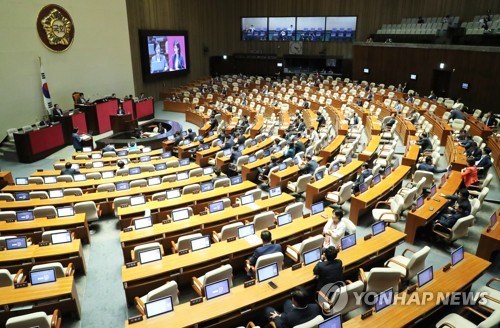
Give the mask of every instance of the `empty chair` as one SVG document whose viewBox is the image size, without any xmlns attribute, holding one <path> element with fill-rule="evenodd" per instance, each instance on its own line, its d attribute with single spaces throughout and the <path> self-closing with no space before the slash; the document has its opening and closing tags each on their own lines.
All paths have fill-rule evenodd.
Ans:
<svg viewBox="0 0 500 328">
<path fill-rule="evenodd" d="M 266 229 L 274 224 L 274 218 L 275 220 L 274 212 L 270 211 L 266 211 L 256 215 L 255 216 L 253 220 L 255 231 L 262 230 Z"/>
<path fill-rule="evenodd" d="M 221 178 L 223 179 L 216 180 L 214 183 L 214 188 L 225 187 L 229 187 L 230 185 L 230 179 L 228 178 Z"/>
<path fill-rule="evenodd" d="M 242 168 L 243 165 L 248 164 L 249 158 L 249 156 L 247 155 L 243 155 L 238 158 L 236 164 L 232 165 L 231 163 L 229 167 L 232 171 L 239 173 L 241 172 Z"/>
<path fill-rule="evenodd" d="M 130 173 L 129 172 L 128 168 L 118 168 L 116 172 L 116 176 L 126 176 Z"/>
<path fill-rule="evenodd" d="M 253 195 L 254 200 L 256 200 L 261 199 L 262 195 L 262 190 L 258 188 L 256 188 L 256 189 L 245 192 L 245 195 Z"/>
<path fill-rule="evenodd" d="M 477 199 L 482 203 L 485 198 L 487 195 L 489 191 L 489 188 L 487 187 L 485 187 L 479 192 L 471 190 L 469 190 L 469 194 L 472 196 L 477 196 Z"/>
<path fill-rule="evenodd" d="M 172 305 L 179 305 L 179 296 L 178 298 L 179 293 L 178 286 L 176 281 L 170 281 L 165 284 L 159 287 L 152 290 L 144 296 L 140 297 L 140 298 L 136 296 L 134 300 L 135 301 L 135 305 L 137 309 L 142 315 L 146 315 L 145 303 L 153 301 L 162 298 L 170 296 L 172 299 Z"/>
<path fill-rule="evenodd" d="M 41 206 L 39 207 L 35 207 L 35 208 L 33 212 L 35 218 L 54 217 L 58 216 L 57 215 L 57 212 L 55 207 L 53 206 Z"/>
<path fill-rule="evenodd" d="M 147 180 L 145 179 L 139 179 L 130 182 L 130 188 L 134 188 L 139 187 L 139 188 L 146 187 L 147 185 Z"/>
<path fill-rule="evenodd" d="M 200 233 L 195 233 L 193 234 L 186 235 L 184 236 L 180 236 L 177 241 L 178 242 L 171 241 L 171 245 L 172 253 L 177 253 L 181 250 L 190 249 L 191 245 L 190 240 L 202 237 L 204 236 Z"/>
<path fill-rule="evenodd" d="M 74 180 L 72 176 L 70 175 L 59 175 L 61 176 L 57 176 L 56 179 L 57 182 L 73 182 Z"/>
<path fill-rule="evenodd" d="M 287 185 L 287 189 L 299 195 L 304 192 L 306 191 L 307 184 L 311 181 L 313 175 L 309 174 L 304 174 L 306 175 L 301 175 L 297 181 L 298 182 L 293 182 L 289 181 Z"/>
<path fill-rule="evenodd" d="M 9 193 L 0 193 L 0 200 L 7 201 L 15 201 L 15 199 L 13 195 Z"/>
<path fill-rule="evenodd" d="M 298 202 L 291 204 L 286 207 L 284 213 L 288 213 L 291 214 L 292 220 L 299 218 L 303 216 L 303 210 L 304 204 L 301 202 Z"/>
<path fill-rule="evenodd" d="M 377 268 L 373 268 L 368 272 L 366 274 L 362 268 L 359 269 L 359 278 L 363 283 L 365 287 L 365 292 L 370 292 L 379 293 L 386 290 L 391 287 L 394 288 L 394 292 L 397 293 L 399 289 L 399 285 L 401 280 L 400 271 L 396 269 L 383 267 L 379 268 L 375 267 Z"/>
<path fill-rule="evenodd" d="M 189 173 L 189 178 L 195 177 L 199 177 L 203 175 L 203 168 L 198 168 L 191 170 Z"/>
<path fill-rule="evenodd" d="M 306 252 L 318 247 L 322 247 L 324 238 L 322 235 L 316 235 L 318 236 L 311 237 L 304 240 L 301 243 L 290 246 L 291 245 L 287 245 L 286 252 L 285 254 L 295 262 L 298 263 L 303 263 L 303 257 L 302 255 Z"/>
<path fill-rule="evenodd" d="M 394 257 L 385 262 L 385 266 L 391 268 L 399 270 L 402 279 L 409 280 L 413 278 L 418 272 L 422 271 L 425 267 L 425 260 L 430 251 L 430 247 L 426 246 L 421 249 L 422 250 L 416 251 L 407 247 L 404 252 L 400 255 Z M 407 252 L 411 252 L 412 254 L 410 258 L 404 256 Z"/>
<path fill-rule="evenodd" d="M 441 237 L 446 241 L 450 243 L 460 238 L 468 236 L 468 230 L 474 223 L 474 216 L 469 215 L 457 220 L 452 228 L 448 228 L 442 225 L 438 222 L 434 225 L 433 230 L 434 233 Z"/>
<path fill-rule="evenodd" d="M 204 292 L 205 288 L 204 287 L 209 284 L 222 280 L 227 279 L 229 280 L 229 287 L 233 288 L 232 273 L 233 270 L 230 264 L 225 264 L 218 268 L 208 272 L 204 275 L 200 277 L 192 277 L 192 286 L 196 293 L 200 296 L 204 296 Z"/>
<path fill-rule="evenodd" d="M 390 149 L 392 150 L 388 151 L 386 157 L 384 158 L 379 157 L 374 161 L 374 165 L 379 165 L 384 168 L 390 165 L 391 163 L 391 161 L 395 151 L 394 149 Z"/>
<path fill-rule="evenodd" d="M 48 315 L 44 312 L 36 312 L 18 316 L 9 318 L 6 323 L 6 328 L 24 328 L 28 327 L 49 328 L 61 328 L 61 316 L 59 310 L 56 309 L 52 314 Z"/>
<path fill-rule="evenodd" d="M 183 195 L 196 193 L 200 192 L 200 184 L 193 184 L 185 186 L 182 189 L 182 193 Z"/>
<path fill-rule="evenodd" d="M 174 182 L 178 179 L 177 178 L 176 174 L 170 174 L 172 175 L 167 175 L 163 177 L 162 178 L 162 183 L 169 182 Z"/>
<path fill-rule="evenodd" d="M 12 286 L 16 283 L 20 283 L 25 281 L 27 277 L 23 274 L 23 270 L 19 269 L 16 274 L 12 274 L 6 269 L 0 269 L 0 287 L 7 287 Z"/>
<path fill-rule="evenodd" d="M 330 315 L 342 314 L 343 315 L 360 307 L 362 302 L 357 302 L 355 295 L 361 295 L 365 287 L 364 283 L 360 280 L 356 280 L 358 281 L 352 282 L 348 281 L 346 285 L 339 287 L 341 288 L 336 289 L 329 299 L 320 291 L 318 295 L 318 299 L 321 303 L 319 304 L 325 313 L 327 313 Z M 336 308 L 337 302 L 340 300 L 339 306 Z M 344 306 L 344 302 L 347 298 L 347 302 Z"/>
<path fill-rule="evenodd" d="M 178 160 L 173 160 L 166 162 L 166 167 L 168 168 L 172 168 L 179 167 L 180 165 Z"/>
<path fill-rule="evenodd" d="M 54 230 L 44 231 L 42 234 L 42 241 L 45 242 L 51 242 L 51 235 L 54 234 L 69 232 L 67 230 L 63 229 L 57 229 L 59 230 Z M 74 233 L 71 233 L 71 238 L 73 241 L 74 237 Z"/>
<path fill-rule="evenodd" d="M 98 220 L 101 214 L 101 210 L 96 205 L 94 201 L 83 201 L 85 202 L 76 203 L 74 206 L 74 210 L 75 214 L 84 213 L 87 221 L 90 224 Z M 92 234 L 96 232 L 92 228 L 92 226 L 89 227 L 91 235 Z"/>
<path fill-rule="evenodd" d="M 131 252 L 131 257 L 132 261 L 139 261 L 141 252 L 155 249 L 159 248 L 162 256 L 164 256 L 164 252 L 163 247 L 160 243 L 156 242 L 151 242 L 153 243 L 149 243 L 141 245 L 135 246 Z"/>
<path fill-rule="evenodd" d="M 108 158 L 115 157 L 118 155 L 113 151 L 105 151 L 107 152 L 103 152 L 102 157 L 104 158 Z"/>
<path fill-rule="evenodd" d="M 411 207 L 416 198 L 417 191 L 417 187 L 415 187 L 408 190 L 408 191 L 403 193 L 399 193 L 403 198 L 404 201 L 403 210 L 405 210 Z"/>
<path fill-rule="evenodd" d="M 97 192 L 112 192 L 116 191 L 116 187 L 114 183 L 105 183 L 97 186 Z"/>
<path fill-rule="evenodd" d="M 417 190 L 415 194 L 416 199 L 417 198 L 422 194 L 424 187 L 425 184 L 427 180 L 427 178 L 423 177 L 417 182 L 416 186 Z M 411 191 L 412 188 L 410 187 L 415 186 L 411 183 L 408 184 L 409 187 L 406 187 L 399 190 L 398 194 L 400 194 L 402 195 L 406 193 Z"/>
<path fill-rule="evenodd" d="M 387 223 L 394 223 L 399 221 L 402 210 L 403 212 L 404 202 L 404 198 L 400 195 L 396 195 L 387 201 L 381 201 L 377 203 L 375 207 L 372 211 L 373 218 L 377 221 L 383 221 Z M 382 208 L 382 206 L 388 207 L 390 208 Z"/>
<path fill-rule="evenodd" d="M 43 178 L 41 177 L 28 177 L 28 183 L 31 184 L 43 184 L 44 182 Z"/>
<path fill-rule="evenodd" d="M 83 192 L 81 188 L 68 188 L 63 190 L 63 195 L 66 196 L 79 196 L 83 195 Z"/>
<path fill-rule="evenodd" d="M 465 124 L 465 121 L 461 119 L 454 119 L 451 125 L 452 129 L 456 132 L 457 132 L 464 128 Z"/>
<path fill-rule="evenodd" d="M 436 328 L 449 327 L 472 328 L 474 327 L 481 328 L 493 328 L 498 327 L 498 323 L 500 322 L 500 309 L 497 309 L 487 316 L 473 309 L 472 307 L 466 306 L 463 311 L 459 314 L 455 313 L 451 313 L 446 316 L 438 322 L 437 321 Z M 466 309 L 470 312 L 483 319 L 478 325 L 472 322 L 468 319 L 461 315 Z"/>
<path fill-rule="evenodd" d="M 139 166 L 142 173 L 143 172 L 154 172 L 155 170 L 155 168 L 153 164 L 143 164 Z"/>
<path fill-rule="evenodd" d="M 214 242 L 218 242 L 223 241 L 229 239 L 227 238 L 236 237 L 238 234 L 238 228 L 244 225 L 243 224 L 242 222 L 234 222 L 236 223 L 231 223 L 226 225 L 222 227 L 221 233 L 217 233 L 216 231 L 213 231 L 212 239 Z"/>
<path fill-rule="evenodd" d="M 16 217 L 16 212 L 14 211 L 0 211 L 0 221 L 4 221 L 14 219 L 15 221 Z"/>
<path fill-rule="evenodd" d="M 98 180 L 102 178 L 102 176 L 100 172 L 90 172 L 92 173 L 87 173 L 86 175 L 86 179 L 89 180 Z"/>
<path fill-rule="evenodd" d="M 48 192 L 46 191 L 33 191 L 29 192 L 30 199 L 48 199 Z"/>
<path fill-rule="evenodd" d="M 126 206 L 130 205 L 130 196 L 125 196 L 121 197 L 118 197 L 114 199 L 113 203 L 114 215 L 117 216 L 118 216 L 117 210 L 122 206 Z"/>
<path fill-rule="evenodd" d="M 349 181 L 341 185 L 337 191 L 329 192 L 328 193 L 325 198 L 329 201 L 339 205 L 342 206 L 346 201 L 350 199 L 352 195 L 351 192 L 353 184 L 354 184 L 353 181 Z"/>
<path fill-rule="evenodd" d="M 63 267 L 62 263 L 57 262 L 54 262 L 50 263 L 42 264 L 38 265 L 34 265 L 31 270 L 33 271 L 35 270 L 54 269 L 56 274 L 56 278 L 60 278 L 72 276 L 74 275 L 74 271 L 73 264 L 69 263 L 67 267 Z"/>
<path fill-rule="evenodd" d="M 496 289 L 491 285 L 495 282 L 496 282 L 500 281 L 500 278 L 493 277 L 487 282 L 485 286 L 480 287 L 478 291 L 477 291 L 480 295 L 482 292 L 483 296 L 479 298 L 481 299 L 482 297 L 482 301 L 486 303 L 486 304 L 482 303 L 482 307 L 484 307 L 493 311 L 496 310 L 500 309 L 500 302 L 497 301 L 500 300 L 500 290 Z"/>
</svg>

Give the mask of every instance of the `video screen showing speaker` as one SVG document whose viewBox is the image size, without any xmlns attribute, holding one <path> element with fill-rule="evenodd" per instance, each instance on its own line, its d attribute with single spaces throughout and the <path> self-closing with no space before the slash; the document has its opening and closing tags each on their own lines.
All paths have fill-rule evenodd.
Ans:
<svg viewBox="0 0 500 328">
<path fill-rule="evenodd" d="M 241 40 L 245 41 L 256 40 L 264 41 L 267 40 L 268 34 L 268 17 L 242 17 L 241 20 Z"/>
<path fill-rule="evenodd" d="M 141 55 L 142 72 L 144 81 L 151 81 L 185 75 L 189 73 L 190 67 L 189 62 L 188 39 L 188 35 L 187 31 L 151 30 L 139 30 L 139 34 Z"/>
<path fill-rule="evenodd" d="M 325 41 L 348 41 L 353 42 L 356 38 L 357 16 L 336 16 L 334 17 L 326 17 L 326 22 Z"/>
<path fill-rule="evenodd" d="M 297 26 L 296 41 L 324 41 L 325 23 L 325 17 L 297 17 Z"/>
<path fill-rule="evenodd" d="M 290 41 L 294 40 L 296 29 L 296 17 L 269 17 L 269 25 L 268 40 L 273 41 Z"/>
</svg>

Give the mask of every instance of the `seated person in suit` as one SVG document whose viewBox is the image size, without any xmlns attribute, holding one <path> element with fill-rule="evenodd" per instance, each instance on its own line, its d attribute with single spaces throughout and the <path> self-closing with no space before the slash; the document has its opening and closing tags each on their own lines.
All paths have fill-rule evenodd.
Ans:
<svg viewBox="0 0 500 328">
<path fill-rule="evenodd" d="M 162 134 L 166 133 L 166 129 L 165 128 L 161 122 L 159 122 L 157 128 L 158 126 L 158 130 L 157 133 Z"/>
<path fill-rule="evenodd" d="M 460 145 L 464 147 L 467 151 L 471 146 L 473 142 L 472 135 L 468 134 L 467 134 L 464 141 L 460 142 Z"/>
<path fill-rule="evenodd" d="M 458 136 L 456 136 L 456 141 L 460 142 L 461 143 L 465 142 L 465 141 L 467 137 L 467 131 L 465 129 L 461 129 L 459 132 Z"/>
<path fill-rule="evenodd" d="M 468 188 L 472 185 L 477 183 L 478 181 L 478 177 L 477 168 L 475 164 L 475 158 L 471 157 L 468 157 L 467 162 L 467 167 L 466 167 L 461 170 L 462 182 L 465 187 Z"/>
<path fill-rule="evenodd" d="M 190 128 L 188 129 L 188 133 L 186 137 L 187 139 L 188 137 L 190 141 L 193 142 L 195 141 L 197 136 L 196 132 L 192 132 L 194 131 Z"/>
<path fill-rule="evenodd" d="M 119 169 L 127 168 L 127 165 L 124 164 L 126 163 L 121 160 L 118 160 L 117 163 L 118 170 Z"/>
<path fill-rule="evenodd" d="M 465 151 L 465 155 L 466 155 L 469 157 L 475 157 L 473 158 L 477 161 L 481 158 L 482 154 L 481 150 L 477 147 L 477 143 L 473 141 L 472 143 L 471 141 L 470 147 Z"/>
<path fill-rule="evenodd" d="M 358 175 L 353 185 L 353 193 L 355 193 L 359 192 L 359 187 L 363 182 L 364 184 L 365 179 L 371 175 L 372 175 L 372 171 L 370 168 L 368 163 L 363 163 L 361 167 L 358 171 Z"/>
<path fill-rule="evenodd" d="M 293 142 L 288 142 L 287 145 L 286 150 L 284 154 L 284 159 L 288 158 L 292 158 L 294 157 L 296 152 L 295 151 L 295 147 Z"/>
<path fill-rule="evenodd" d="M 403 109 L 403 105 L 402 105 L 400 100 L 395 101 L 397 102 L 395 107 L 394 108 L 397 113 L 398 113 Z"/>
<path fill-rule="evenodd" d="M 298 136 L 295 136 L 294 140 L 295 152 L 296 154 L 300 152 L 305 152 L 306 148 L 304 144 L 304 143 L 299 140 Z"/>
<path fill-rule="evenodd" d="M 128 151 L 138 149 L 138 147 L 136 143 L 135 142 L 131 142 L 128 146 L 128 150 L 130 150 Z"/>
<path fill-rule="evenodd" d="M 73 176 L 76 174 L 80 174 L 80 171 L 72 168 L 72 164 L 70 162 L 66 162 L 65 164 L 65 168 L 61 170 L 60 175 L 69 175 Z"/>
<path fill-rule="evenodd" d="M 318 291 L 326 285 L 332 283 L 342 280 L 343 270 L 342 261 L 337 258 L 338 251 L 336 247 L 330 246 L 323 250 L 323 254 L 320 262 L 318 262 L 313 270 L 313 272 L 317 280 L 316 290 Z"/>
<path fill-rule="evenodd" d="M 458 108 L 456 108 L 452 110 L 449 117 L 449 120 L 454 119 L 460 119 L 465 121 L 466 119 L 466 118 L 463 112 Z M 454 106 L 457 104 L 453 105 Z"/>
<path fill-rule="evenodd" d="M 175 133 L 174 144 L 174 146 L 179 146 L 183 140 L 183 139 L 182 135 L 180 131 L 179 131 Z"/>
<path fill-rule="evenodd" d="M 442 225 L 447 228 L 451 229 L 458 220 L 468 215 L 467 213 L 466 215 L 466 209 L 464 205 L 459 205 L 455 212 L 452 214 L 444 214 L 440 215 L 436 222 Z"/>
<path fill-rule="evenodd" d="M 242 132 L 241 134 L 237 132 L 235 133 L 235 137 L 237 141 L 238 145 L 244 145 L 244 144 L 246 140 L 244 135 L 243 134 Z"/>
<path fill-rule="evenodd" d="M 106 143 L 106 144 L 102 149 L 102 153 L 107 152 L 112 152 L 110 151 L 114 152 L 116 151 L 114 146 L 108 143 Z"/>
<path fill-rule="evenodd" d="M 490 167 L 492 166 L 491 151 L 488 147 L 484 147 L 482 151 L 482 155 L 480 159 L 476 162 L 476 166 L 478 170 L 478 177 L 485 177 Z"/>
<path fill-rule="evenodd" d="M 398 113 L 392 113 L 389 119 L 384 119 L 385 122 L 381 128 L 382 128 L 382 130 L 386 131 L 390 130 L 392 126 L 396 123 L 396 119 L 395 118 L 397 114 Z"/>
<path fill-rule="evenodd" d="M 319 164 L 317 163 L 315 159 L 313 159 L 311 155 L 307 155 L 306 158 L 307 161 L 306 164 L 301 167 L 300 172 L 302 174 L 314 174 L 315 170 L 318 168 Z"/>
<path fill-rule="evenodd" d="M 443 194 L 440 195 L 444 197 L 449 201 L 449 206 L 443 211 L 447 214 L 453 214 L 456 212 L 456 208 L 458 208 L 458 206 L 463 206 L 465 214 L 465 215 L 469 215 L 471 211 L 471 205 L 469 199 L 469 193 L 467 189 L 463 188 L 464 189 L 460 189 L 457 195 L 451 195 L 447 196 Z"/>
<path fill-rule="evenodd" d="M 407 120 L 411 122 L 412 124 L 416 124 L 418 122 L 419 116 L 420 116 L 416 110 L 412 109 L 407 118 L 404 119 Z"/>
<path fill-rule="evenodd" d="M 82 151 L 83 147 L 82 143 L 83 139 L 82 138 L 78 133 L 79 130 L 77 126 L 73 129 L 72 136 L 72 141 L 74 149 L 78 152 Z"/>
<path fill-rule="evenodd" d="M 318 124 L 318 129 L 325 124 L 326 121 L 323 115 L 319 112 L 317 116 L 316 120 Z"/>
<path fill-rule="evenodd" d="M 223 146 L 222 145 L 222 150 L 231 149 L 232 149 L 232 148 L 235 144 L 234 139 L 233 141 L 233 137 L 232 139 L 230 135 L 229 137 L 227 137 L 225 142 Z"/>
<path fill-rule="evenodd" d="M 125 113 L 125 111 L 124 111 L 122 103 L 119 103 L 119 105 L 117 111 L 117 115 L 124 115 Z"/>
<path fill-rule="evenodd" d="M 435 167 L 432 163 L 432 157 L 430 156 L 426 156 L 425 161 L 425 162 L 418 165 L 417 170 L 431 172 L 435 174 L 438 173 L 443 173 L 447 171 L 447 169 L 439 169 Z"/>
<path fill-rule="evenodd" d="M 210 182 L 215 183 L 215 181 L 225 178 L 226 178 L 226 175 L 221 172 L 220 168 L 215 166 L 213 169 L 215 175 Z"/>
<path fill-rule="evenodd" d="M 338 209 L 333 212 L 331 217 L 324 226 L 323 233 L 325 237 L 323 247 L 327 248 L 331 246 L 338 248 L 340 245 L 341 238 L 345 236 L 346 228 L 347 230 L 346 224 L 342 220 L 344 213 L 342 209 Z"/>
<path fill-rule="evenodd" d="M 85 104 L 89 102 L 89 100 L 84 97 L 84 93 L 80 93 L 80 96 L 77 101 L 77 104 Z"/>
<path fill-rule="evenodd" d="M 350 118 L 349 121 L 349 125 L 355 125 L 359 124 L 359 119 L 357 115 L 358 114 L 354 112 Z"/>
<path fill-rule="evenodd" d="M 272 155 L 271 158 L 271 162 L 264 166 L 264 168 L 258 167 L 257 170 L 259 171 L 261 180 L 267 179 L 267 175 L 268 176 L 271 169 L 279 165 L 278 160 L 278 159 L 276 156 Z"/>
<path fill-rule="evenodd" d="M 424 132 L 421 136 L 420 139 L 415 141 L 415 144 L 420 145 L 419 155 L 427 150 L 433 149 L 432 148 L 432 143 L 428 136 L 428 134 Z"/>
<path fill-rule="evenodd" d="M 230 158 L 231 163 L 236 164 L 237 160 L 242 156 L 242 152 L 238 150 L 238 145 L 234 145 L 232 148 L 232 150 Z"/>
<path fill-rule="evenodd" d="M 270 231 L 268 230 L 263 230 L 260 236 L 262 240 L 263 245 L 255 249 L 254 253 L 248 260 L 252 266 L 256 266 L 255 265 L 257 261 L 260 256 L 279 252 L 281 253 L 282 249 L 280 244 L 275 244 L 271 243 L 272 239 L 272 235 Z"/>
<path fill-rule="evenodd" d="M 484 114 L 484 124 L 489 127 L 495 127 L 497 125 L 497 121 L 495 117 L 493 116 L 491 112 L 487 112 L 489 113 Z"/>
<path fill-rule="evenodd" d="M 55 118 L 64 116 L 63 115 L 63 112 L 61 108 L 60 108 L 58 104 L 54 104 L 54 108 L 52 109 L 52 113 L 53 119 L 55 122 Z"/>
<path fill-rule="evenodd" d="M 265 307 L 265 315 L 269 320 L 273 321 L 277 328 L 291 328 L 311 320 L 322 313 L 319 307 L 316 303 L 309 303 L 309 296 L 307 291 L 301 286 L 294 288 L 291 294 L 291 300 L 285 301 L 282 313 L 278 313 L 273 307 Z"/>
</svg>

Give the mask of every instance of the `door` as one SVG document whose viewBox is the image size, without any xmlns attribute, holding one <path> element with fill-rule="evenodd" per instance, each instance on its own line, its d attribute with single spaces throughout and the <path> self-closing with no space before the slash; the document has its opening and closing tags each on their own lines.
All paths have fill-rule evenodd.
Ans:
<svg viewBox="0 0 500 328">
<path fill-rule="evenodd" d="M 448 97 L 449 93 L 449 89 L 451 77 L 451 71 L 435 69 L 433 73 L 433 82 L 432 89 L 435 93 L 437 97 L 441 97 L 445 98 Z"/>
</svg>

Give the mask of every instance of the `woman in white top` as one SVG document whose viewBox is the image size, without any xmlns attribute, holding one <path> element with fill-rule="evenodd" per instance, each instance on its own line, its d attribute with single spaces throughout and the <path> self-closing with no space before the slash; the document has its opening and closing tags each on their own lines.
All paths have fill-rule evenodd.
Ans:
<svg viewBox="0 0 500 328">
<path fill-rule="evenodd" d="M 346 224 L 342 220 L 343 214 L 344 214 L 342 210 L 338 209 L 334 213 L 330 219 L 327 222 L 323 230 L 325 237 L 323 246 L 326 248 L 330 246 L 338 247 L 340 244 L 341 238 L 344 237 L 346 230 Z"/>
</svg>

